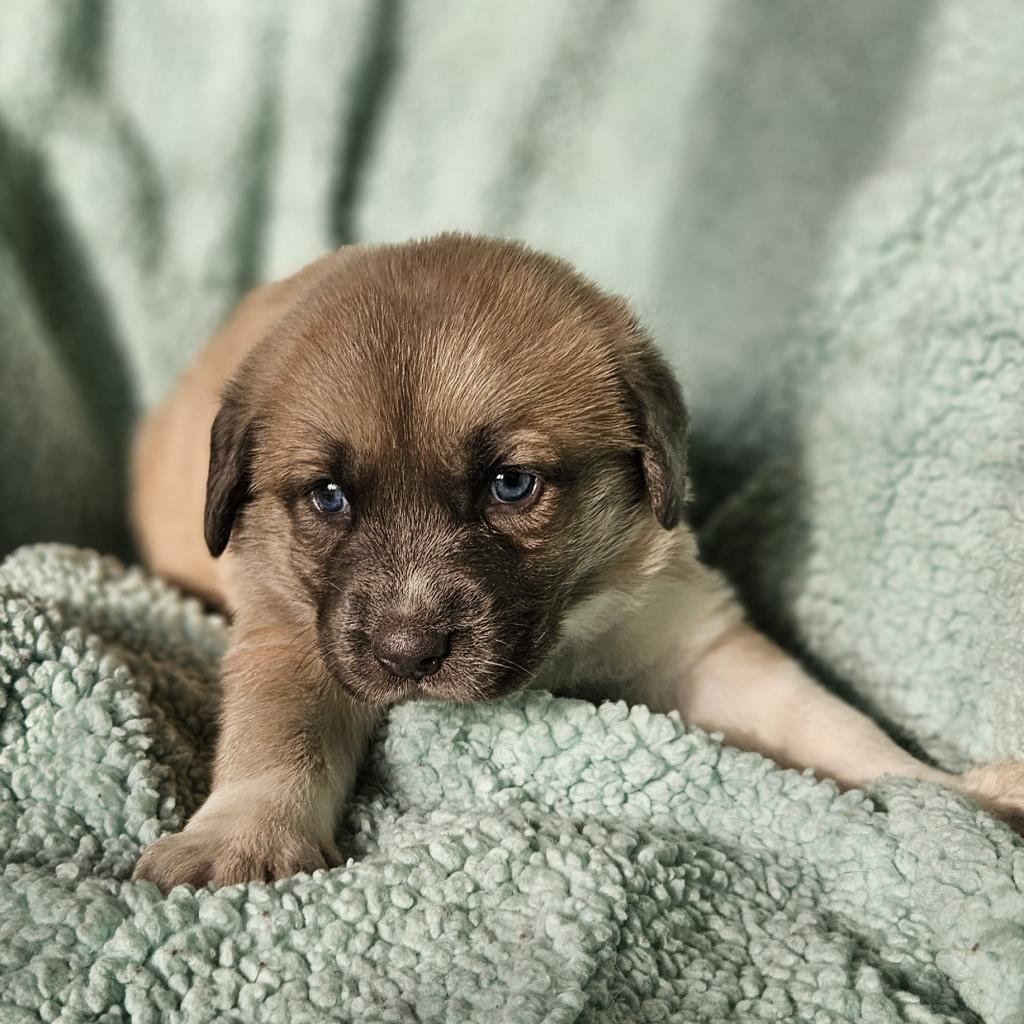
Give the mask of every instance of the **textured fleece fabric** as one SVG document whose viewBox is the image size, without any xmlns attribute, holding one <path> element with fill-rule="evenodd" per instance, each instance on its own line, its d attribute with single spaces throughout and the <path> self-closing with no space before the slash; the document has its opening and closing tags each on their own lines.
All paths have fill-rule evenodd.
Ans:
<svg viewBox="0 0 1024 1024">
<path fill-rule="evenodd" d="M 441 1021 L 492 1022 L 763 1020 L 948 1021 L 952 1020 L 1019 1021 L 1024 1004 L 1023 851 L 1007 829 L 939 787 L 893 782 L 870 798 L 731 748 L 667 715 L 530 694 L 488 707 L 417 703 L 396 710 L 378 742 L 343 829 L 350 866 L 279 882 L 197 893 L 181 886 L 164 899 L 152 884 L 127 881 L 141 845 L 180 825 L 204 794 L 222 622 L 137 571 L 66 546 L 24 548 L 0 569 L 0 667 L 6 691 L 0 759 L 0 838 L 6 861 L 0 885 L 0 1018 L 7 1024 L 35 1021 Z"/>
<path fill-rule="evenodd" d="M 0 1020 L 679 1021 L 1024 1021 L 1024 847 L 1008 831 L 946 792 L 906 782 L 852 794 L 727 748 L 671 718 L 532 695 L 489 707 L 407 706 L 391 715 L 341 828 L 351 865 L 315 878 L 167 898 L 126 880 L 141 844 L 182 823 L 207 786 L 223 625 L 161 585 L 83 549 L 132 557 L 124 517 L 123 455 L 136 413 L 156 400 L 244 289 L 348 241 L 390 241 L 449 228 L 510 234 L 567 256 L 604 285 L 632 297 L 681 372 L 693 416 L 693 454 L 704 551 L 737 581 L 758 622 L 910 745 L 949 769 L 1024 751 L 1024 8 L 1017 1 L 643 0 L 209 2 L 6 0 L 0 7 L 0 553 L 15 551 L 0 570 Z"/>
</svg>

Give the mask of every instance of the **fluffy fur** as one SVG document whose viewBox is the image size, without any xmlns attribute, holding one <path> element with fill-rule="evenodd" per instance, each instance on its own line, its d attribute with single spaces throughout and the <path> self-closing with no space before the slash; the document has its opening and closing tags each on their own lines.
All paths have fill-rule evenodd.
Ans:
<svg viewBox="0 0 1024 1024">
<path fill-rule="evenodd" d="M 991 766 L 959 778 L 927 767 L 893 744 L 873 723 L 820 688 L 800 667 L 747 625 L 727 583 L 700 562 L 693 536 L 681 517 L 687 494 L 685 405 L 670 370 L 625 303 L 598 290 L 561 261 L 508 242 L 451 235 L 407 245 L 343 249 L 246 298 L 171 397 L 141 428 L 135 452 L 134 511 L 140 543 L 153 568 L 232 610 L 232 642 L 224 662 L 222 724 L 211 796 L 183 831 L 148 848 L 135 874 L 161 884 L 227 884 L 333 865 L 335 818 L 379 714 L 397 702 L 414 698 L 489 699 L 526 685 L 625 698 L 662 710 L 678 709 L 687 720 L 792 766 L 811 767 L 847 785 L 863 785 L 884 772 L 928 779 L 959 788 L 1016 823 L 1024 798 L 1019 765 Z M 408 644 L 443 636 L 443 656 L 424 677 L 394 673 L 380 657 L 381 642 L 397 637 Z M 531 472 L 541 481 L 530 500 L 512 508 L 488 497 L 493 474 L 508 466 Z M 310 495 L 327 481 L 337 484 L 350 501 L 342 515 L 323 515 Z"/>
</svg>

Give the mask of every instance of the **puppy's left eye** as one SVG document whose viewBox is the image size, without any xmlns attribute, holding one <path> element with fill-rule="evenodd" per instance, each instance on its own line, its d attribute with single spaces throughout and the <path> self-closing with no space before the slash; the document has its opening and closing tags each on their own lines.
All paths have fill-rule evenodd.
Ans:
<svg viewBox="0 0 1024 1024">
<path fill-rule="evenodd" d="M 348 502 L 339 485 L 333 482 L 325 481 L 313 487 L 310 493 L 313 503 L 318 511 L 326 515 L 337 515 L 345 511 L 348 506 Z"/>
<path fill-rule="evenodd" d="M 522 507 L 532 502 L 537 496 L 539 492 L 539 479 L 535 474 L 520 470 L 512 469 L 502 469 L 497 472 L 493 478 L 490 487 L 490 495 L 497 503 Z"/>
</svg>

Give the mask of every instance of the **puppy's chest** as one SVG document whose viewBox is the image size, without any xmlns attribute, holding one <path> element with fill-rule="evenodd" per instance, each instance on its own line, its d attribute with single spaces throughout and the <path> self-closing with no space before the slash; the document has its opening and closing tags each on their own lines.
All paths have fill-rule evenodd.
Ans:
<svg viewBox="0 0 1024 1024">
<path fill-rule="evenodd" d="M 657 579 L 634 591 L 610 589 L 587 599 L 566 617 L 559 642 L 536 675 L 530 687 L 588 699 L 621 699 L 650 702 L 649 698 L 675 687 L 718 636 L 743 616 L 727 584 L 719 575 L 703 568 L 690 580 Z"/>
<path fill-rule="evenodd" d="M 660 656 L 670 634 L 669 623 L 676 617 L 670 605 L 648 610 L 636 596 L 618 591 L 607 591 L 589 599 L 567 616 L 561 638 L 534 678 L 530 688 L 544 689 L 556 694 L 577 696 L 588 699 L 618 699 L 631 689 L 636 677 L 643 675 Z"/>
</svg>

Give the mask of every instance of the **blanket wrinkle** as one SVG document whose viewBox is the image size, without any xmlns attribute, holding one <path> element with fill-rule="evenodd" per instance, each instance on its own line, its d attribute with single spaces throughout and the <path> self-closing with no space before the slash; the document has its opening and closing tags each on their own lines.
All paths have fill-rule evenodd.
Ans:
<svg viewBox="0 0 1024 1024">
<path fill-rule="evenodd" d="M 821 1012 L 852 1019 L 972 1021 L 971 1005 L 988 1020 L 1016 1021 L 1024 1004 L 1019 955 L 1024 937 L 1024 851 L 1006 828 L 940 787 L 889 780 L 872 796 L 786 769 L 647 709 L 526 694 L 489 706 L 413 703 L 393 711 L 342 826 L 349 864 L 331 872 L 197 893 L 182 886 L 164 899 L 152 885 L 128 881 L 141 846 L 180 824 L 207 782 L 211 701 L 225 624 L 164 584 L 107 558 L 66 546 L 36 546 L 13 553 L 1 567 L 0 667 L 6 700 L 0 732 L 0 847 L 6 852 L 0 885 L 3 1019 L 132 1020 L 452 1020 L 564 1021 L 812 1019 Z"/>
</svg>

